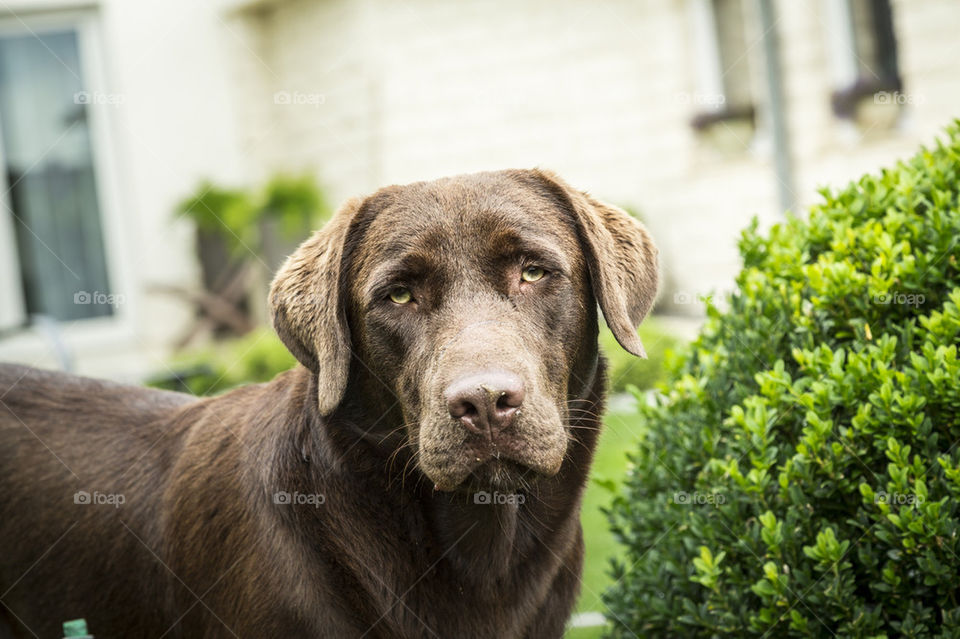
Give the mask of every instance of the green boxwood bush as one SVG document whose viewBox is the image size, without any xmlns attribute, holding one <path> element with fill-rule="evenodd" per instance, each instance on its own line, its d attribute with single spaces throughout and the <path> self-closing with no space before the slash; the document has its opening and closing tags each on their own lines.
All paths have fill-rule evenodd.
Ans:
<svg viewBox="0 0 960 639">
<path fill-rule="evenodd" d="M 625 486 L 608 513 L 615 534 L 626 547 L 624 559 L 613 561 L 615 584 L 604 596 L 614 637 L 960 637 L 960 446 L 960 365 L 956 359 L 960 321 L 960 210 L 960 129 L 956 122 L 935 148 L 921 150 L 914 158 L 824 197 L 805 220 L 793 218 L 761 235 L 755 221 L 739 241 L 744 264 L 727 312 L 712 309 L 702 333 L 676 365 L 656 405 L 640 407 L 647 434 L 633 455 Z"/>
</svg>

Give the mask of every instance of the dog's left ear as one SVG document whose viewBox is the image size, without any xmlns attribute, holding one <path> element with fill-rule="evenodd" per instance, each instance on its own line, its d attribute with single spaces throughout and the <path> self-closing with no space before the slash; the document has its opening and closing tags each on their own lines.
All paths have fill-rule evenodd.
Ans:
<svg viewBox="0 0 960 639">
<path fill-rule="evenodd" d="M 363 201 L 356 199 L 347 202 L 322 229 L 316 232 L 289 257 L 273 279 L 269 296 L 272 323 L 279 337 L 295 357 L 316 376 L 318 385 L 318 405 L 320 414 L 326 415 L 332 412 L 341 401 L 346 387 L 351 357 L 349 330 L 340 294 L 341 264 L 351 222 Z"/>
<path fill-rule="evenodd" d="M 603 203 L 584 193 L 575 189 L 551 172 L 538 170 L 533 171 L 574 216 L 587 263 L 594 293 L 607 323 L 616 339 L 625 350 L 639 357 L 647 357 L 636 330 L 655 300 L 658 286 L 658 251 L 650 235 L 642 224 L 620 208 Z"/>
</svg>

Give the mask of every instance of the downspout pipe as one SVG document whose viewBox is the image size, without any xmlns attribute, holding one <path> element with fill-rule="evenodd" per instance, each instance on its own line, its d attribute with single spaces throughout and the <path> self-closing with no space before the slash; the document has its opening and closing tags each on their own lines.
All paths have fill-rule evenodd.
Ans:
<svg viewBox="0 0 960 639">
<path fill-rule="evenodd" d="M 779 37 L 777 26 L 776 10 L 772 0 L 757 0 L 765 63 L 765 77 L 770 128 L 771 128 L 774 166 L 781 213 L 793 209 L 796 205 L 790 147 L 782 80 Z"/>
</svg>

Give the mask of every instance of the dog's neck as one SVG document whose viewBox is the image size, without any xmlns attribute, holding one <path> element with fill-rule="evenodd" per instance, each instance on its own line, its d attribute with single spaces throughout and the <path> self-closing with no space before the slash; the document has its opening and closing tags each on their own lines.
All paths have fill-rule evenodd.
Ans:
<svg viewBox="0 0 960 639">
<path fill-rule="evenodd" d="M 570 390 L 583 396 L 571 396 L 567 425 L 570 435 L 565 461 L 556 476 L 536 482 L 522 491 L 504 495 L 489 491 L 489 500 L 462 492 L 440 492 L 415 466 L 411 450 L 395 437 L 402 422 L 392 426 L 386 418 L 368 433 L 357 426 L 377 422 L 368 415 L 372 406 L 346 405 L 329 419 L 309 414 L 297 445 L 301 472 L 337 475 L 386 497 L 396 507 L 384 517 L 397 516 L 397 534 L 418 542 L 427 534 L 442 557 L 457 567 L 477 588 L 494 584 L 522 561 L 536 554 L 553 552 L 558 538 L 569 544 L 575 541 L 582 493 L 599 432 L 605 381 L 605 363 L 599 356 L 585 365 Z M 306 396 L 316 389 L 312 381 Z"/>
</svg>

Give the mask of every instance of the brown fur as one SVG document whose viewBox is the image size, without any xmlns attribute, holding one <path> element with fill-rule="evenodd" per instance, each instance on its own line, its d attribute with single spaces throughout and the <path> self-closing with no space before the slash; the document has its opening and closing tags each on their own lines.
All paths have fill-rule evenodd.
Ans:
<svg viewBox="0 0 960 639">
<path fill-rule="evenodd" d="M 578 593 L 583 547 L 578 515 L 603 405 L 603 362 L 597 347 L 597 301 L 621 345 L 638 356 L 644 351 L 634 330 L 651 306 L 656 288 L 656 250 L 643 227 L 620 211 L 572 189 L 551 173 L 507 170 L 382 189 L 366 199 L 351 201 L 287 261 L 274 282 L 270 300 L 277 333 L 303 365 L 269 382 L 202 399 L 6 365 L 0 371 L 0 637 L 58 636 L 61 621 L 84 616 L 98 637 L 559 637 Z M 525 387 L 523 403 L 499 429 L 465 428 L 444 400 L 446 388 L 500 369 Z M 73 503 L 79 490 L 124 497 L 121 505 Z M 478 491 L 498 491 L 523 500 L 523 504 L 478 502 Z M 387 296 L 399 284 L 411 290 L 414 301 L 397 305 Z M 529 263 L 547 269 L 542 279 L 528 283 L 520 274 Z M 279 494 L 313 497 L 313 502 L 277 503 Z"/>
</svg>

